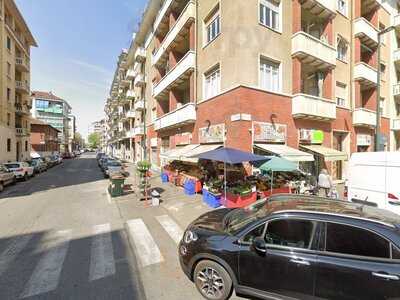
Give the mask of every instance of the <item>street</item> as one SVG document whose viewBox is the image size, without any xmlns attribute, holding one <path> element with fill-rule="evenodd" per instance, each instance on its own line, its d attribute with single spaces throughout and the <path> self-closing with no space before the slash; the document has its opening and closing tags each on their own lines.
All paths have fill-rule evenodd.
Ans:
<svg viewBox="0 0 400 300">
<path fill-rule="evenodd" d="M 177 244 L 189 219 L 182 218 L 183 222 L 179 223 L 168 214 L 169 210 L 162 206 L 155 208 L 147 208 L 135 198 L 134 194 L 122 200 L 112 200 L 106 192 L 108 181 L 103 178 L 94 156 L 89 154 L 73 160 L 66 160 L 61 164 L 27 182 L 21 182 L 6 189 L 0 196 L 0 299 L 194 299 L 200 299 L 200 296 L 192 283 L 185 277 L 178 264 Z"/>
</svg>

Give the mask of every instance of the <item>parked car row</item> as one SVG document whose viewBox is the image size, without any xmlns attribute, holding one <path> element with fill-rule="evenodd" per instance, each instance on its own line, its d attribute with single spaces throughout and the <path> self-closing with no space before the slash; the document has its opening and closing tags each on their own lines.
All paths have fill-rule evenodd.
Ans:
<svg viewBox="0 0 400 300">
<path fill-rule="evenodd" d="M 97 153 L 96 157 L 98 162 L 98 164 L 103 173 L 105 178 L 108 178 L 113 174 L 117 173 L 126 174 L 123 165 L 118 159 L 111 157 L 108 156 L 104 153 Z"/>
<path fill-rule="evenodd" d="M 5 187 L 9 185 L 14 184 L 19 180 L 28 181 L 32 177 L 38 174 L 42 173 L 55 166 L 62 163 L 62 158 L 59 154 L 55 154 L 50 156 L 44 157 L 33 158 L 29 161 L 25 162 L 9 162 L 4 164 L 0 164 L 0 192 L 4 190 L 4 186 Z"/>
</svg>

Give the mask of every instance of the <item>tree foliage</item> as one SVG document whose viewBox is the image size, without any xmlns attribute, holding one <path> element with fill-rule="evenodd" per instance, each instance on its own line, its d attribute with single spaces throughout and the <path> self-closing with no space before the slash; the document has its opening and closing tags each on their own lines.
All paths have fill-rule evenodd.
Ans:
<svg viewBox="0 0 400 300">
<path fill-rule="evenodd" d="M 100 140 L 101 138 L 99 133 L 93 133 L 89 135 L 88 138 L 89 147 L 92 148 L 98 148 L 100 145 Z"/>
</svg>

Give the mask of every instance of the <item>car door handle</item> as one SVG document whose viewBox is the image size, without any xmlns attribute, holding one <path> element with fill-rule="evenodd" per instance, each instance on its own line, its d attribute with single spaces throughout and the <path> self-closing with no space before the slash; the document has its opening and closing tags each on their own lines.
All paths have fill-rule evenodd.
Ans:
<svg viewBox="0 0 400 300">
<path fill-rule="evenodd" d="M 373 272 L 372 275 L 379 278 L 390 280 L 396 280 L 396 281 L 400 280 L 399 276 L 395 275 L 388 274 L 382 273 Z"/>
<path fill-rule="evenodd" d="M 291 259 L 290 262 L 301 265 L 308 266 L 311 264 L 307 261 L 299 259 Z"/>
</svg>

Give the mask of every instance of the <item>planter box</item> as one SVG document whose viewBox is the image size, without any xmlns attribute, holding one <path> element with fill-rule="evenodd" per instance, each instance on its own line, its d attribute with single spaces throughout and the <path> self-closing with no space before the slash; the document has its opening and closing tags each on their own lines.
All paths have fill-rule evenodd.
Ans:
<svg viewBox="0 0 400 300">
<path fill-rule="evenodd" d="M 203 189 L 202 191 L 203 195 L 203 202 L 207 204 L 208 206 L 213 208 L 217 208 L 221 206 L 221 194 L 217 195 L 216 195 L 212 193 L 207 190 Z"/>
<path fill-rule="evenodd" d="M 257 200 L 257 192 L 253 192 L 243 196 L 227 193 L 226 196 L 222 196 L 221 200 L 221 204 L 228 208 L 242 208 L 253 203 Z"/>
<path fill-rule="evenodd" d="M 266 198 L 274 194 L 284 194 L 291 193 L 290 187 L 282 187 L 284 188 L 273 189 L 271 194 L 271 190 L 265 191 L 260 191 L 259 193 L 261 194 L 262 198 Z"/>
</svg>

